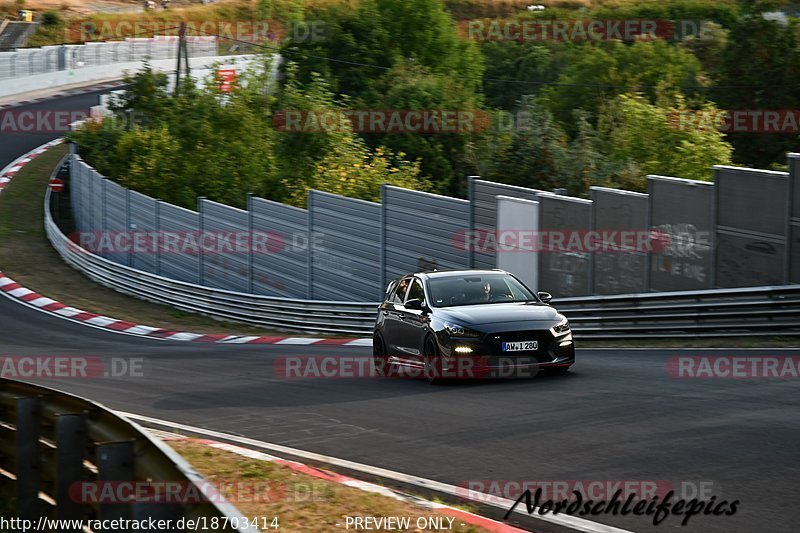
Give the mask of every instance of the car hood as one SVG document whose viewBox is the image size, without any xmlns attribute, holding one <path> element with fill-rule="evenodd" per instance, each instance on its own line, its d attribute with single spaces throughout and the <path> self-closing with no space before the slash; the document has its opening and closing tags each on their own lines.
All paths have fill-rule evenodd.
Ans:
<svg viewBox="0 0 800 533">
<path fill-rule="evenodd" d="M 547 305 L 542 304 L 510 303 L 496 303 L 490 304 L 437 308 L 437 313 L 443 320 L 449 320 L 464 326 L 477 326 L 506 323 L 554 322 L 558 314 L 557 310 Z"/>
</svg>

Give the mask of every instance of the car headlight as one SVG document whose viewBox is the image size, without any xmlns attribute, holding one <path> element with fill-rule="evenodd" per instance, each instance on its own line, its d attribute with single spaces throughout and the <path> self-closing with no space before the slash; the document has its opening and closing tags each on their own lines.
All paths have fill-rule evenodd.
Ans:
<svg viewBox="0 0 800 533">
<path fill-rule="evenodd" d="M 455 323 L 445 322 L 444 324 L 445 328 L 450 335 L 454 337 L 462 337 L 476 338 L 480 336 L 480 333 Z"/>
<path fill-rule="evenodd" d="M 559 322 L 554 326 L 550 328 L 551 333 L 555 336 L 561 335 L 566 333 L 570 331 L 570 327 L 567 317 L 562 316 Z"/>
</svg>

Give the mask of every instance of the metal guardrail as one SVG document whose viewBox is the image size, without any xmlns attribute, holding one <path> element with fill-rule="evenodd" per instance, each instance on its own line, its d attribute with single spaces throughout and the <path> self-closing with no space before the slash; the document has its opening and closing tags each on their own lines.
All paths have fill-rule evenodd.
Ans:
<svg viewBox="0 0 800 533">
<path fill-rule="evenodd" d="M 578 339 L 626 339 L 695 337 L 774 336 L 800 336 L 800 285 L 778 286 L 567 298 L 555 300 L 554 305 L 568 316 Z M 47 207 L 45 224 L 48 238 L 65 261 L 92 279 L 115 290 L 147 300 L 172 306 L 178 309 L 224 320 L 247 323 L 253 325 L 312 333 L 371 335 L 378 302 L 347 302 L 304 300 L 262 296 L 216 289 L 173 280 L 118 264 L 88 252 L 67 238 L 56 226 Z M 48 190 L 45 207 L 50 205 Z"/>
<path fill-rule="evenodd" d="M 742 288 L 569 298 L 557 300 L 554 304 L 569 317 L 578 338 L 597 339 L 632 338 L 724 337 L 747 336 L 800 336 L 800 285 Z"/>
<path fill-rule="evenodd" d="M 16 517 L 37 523 L 42 516 L 59 520 L 170 519 L 219 520 L 218 531 L 258 532 L 257 528 L 249 527 L 237 509 L 214 494 L 212 500 L 198 503 L 85 503 L 74 497 L 76 484 L 83 482 L 112 481 L 176 482 L 197 487 L 199 494 L 206 494 L 208 487 L 204 479 L 188 463 L 169 447 L 147 435 L 140 426 L 111 412 L 99 404 L 83 398 L 44 387 L 2 378 L 0 382 L 0 454 L 1 476 L 14 482 L 16 493 Z"/>
</svg>

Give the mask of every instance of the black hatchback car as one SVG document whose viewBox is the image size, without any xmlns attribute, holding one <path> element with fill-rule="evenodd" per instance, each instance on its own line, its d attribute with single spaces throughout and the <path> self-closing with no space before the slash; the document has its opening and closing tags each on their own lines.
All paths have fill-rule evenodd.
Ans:
<svg viewBox="0 0 800 533">
<path fill-rule="evenodd" d="M 500 270 L 462 270 L 421 273 L 406 276 L 389 284 L 384 300 L 379 308 L 373 338 L 373 354 L 375 370 L 380 375 L 422 375 L 432 382 L 448 378 L 489 377 L 529 377 L 541 371 L 564 373 L 575 363 L 575 348 L 568 320 L 549 304 L 551 296 L 543 291 L 536 294 L 510 273 Z"/>
</svg>

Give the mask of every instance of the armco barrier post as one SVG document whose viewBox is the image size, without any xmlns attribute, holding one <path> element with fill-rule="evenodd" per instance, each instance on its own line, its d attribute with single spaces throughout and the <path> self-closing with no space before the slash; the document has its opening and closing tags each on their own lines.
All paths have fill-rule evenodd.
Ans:
<svg viewBox="0 0 800 533">
<path fill-rule="evenodd" d="M 480 176 L 467 176 L 468 190 L 468 199 L 470 200 L 469 219 L 469 229 L 473 232 L 475 229 L 475 192 L 474 190 L 475 186 L 474 182 L 476 179 L 480 179 Z M 469 250 L 469 268 L 475 268 L 475 252 L 472 246 Z"/>
<path fill-rule="evenodd" d="M 61 414 L 57 416 L 56 427 L 56 513 L 58 519 L 67 520 L 83 519 L 83 506 L 70 497 L 70 489 L 73 484 L 82 480 L 88 442 L 88 435 L 85 414 Z"/>
<path fill-rule="evenodd" d="M 103 233 L 100 234 L 106 234 L 109 228 L 108 219 L 107 206 L 108 186 L 109 180 L 105 177 L 101 182 L 101 192 L 102 208 L 101 212 L 102 216 L 102 225 L 99 231 Z M 109 253 L 105 255 L 108 257 Z"/>
<path fill-rule="evenodd" d="M 308 237 L 307 242 L 308 246 L 307 251 L 307 299 L 314 300 L 314 257 L 312 241 L 313 237 L 312 233 L 314 228 L 313 213 L 314 208 L 313 201 L 313 193 L 309 190 L 307 193 L 307 224 L 306 228 Z"/>
<path fill-rule="evenodd" d="M 786 155 L 789 171 L 789 197 L 791 205 L 786 224 L 787 226 L 786 230 L 787 240 L 789 247 L 787 251 L 787 264 L 785 268 L 788 273 L 788 283 L 796 283 L 800 282 L 800 249 L 798 249 L 797 238 L 800 233 L 800 153 L 790 153 Z"/>
<path fill-rule="evenodd" d="M 380 222 L 380 256 L 379 260 L 380 264 L 380 275 L 379 279 L 380 291 L 379 298 L 382 302 L 387 283 L 386 266 L 386 188 L 386 184 L 381 184 L 381 199 Z"/>
<path fill-rule="evenodd" d="M 58 50 L 58 60 L 57 69 L 61 71 L 67 70 L 67 59 L 68 49 L 66 45 L 62 45 Z"/>
<path fill-rule="evenodd" d="M 17 507 L 18 515 L 21 519 L 35 520 L 40 516 L 39 497 L 41 478 L 41 460 L 39 451 L 40 423 L 39 419 L 41 406 L 39 398 L 18 398 L 16 402 L 16 462 L 15 466 Z"/>
<path fill-rule="evenodd" d="M 125 196 L 125 231 L 130 233 L 136 228 L 132 228 L 131 215 L 131 189 L 125 188 L 123 193 Z M 133 246 L 127 251 L 127 258 L 126 262 L 127 266 L 132 267 L 133 265 Z"/>
<path fill-rule="evenodd" d="M 94 216 L 95 212 L 94 207 L 95 196 L 94 189 L 96 185 L 96 180 L 93 171 L 90 167 L 86 169 L 86 183 L 88 183 L 86 198 L 89 201 L 84 203 L 84 206 L 89 207 L 86 210 L 86 218 L 87 222 L 83 231 L 96 231 L 97 229 L 95 225 Z"/>
<path fill-rule="evenodd" d="M 252 203 L 253 197 L 253 193 L 247 193 L 246 205 L 247 213 L 247 221 L 248 241 L 250 244 L 250 249 L 247 255 L 247 259 L 248 293 L 253 294 L 254 292 L 254 266 L 253 255 L 254 253 L 252 244 L 254 227 L 253 218 L 253 207 Z"/>
<path fill-rule="evenodd" d="M 162 201 L 161 199 L 156 199 L 155 206 L 155 231 L 156 235 L 160 235 L 161 229 L 161 217 L 160 208 Z M 161 272 L 161 247 L 157 246 L 155 250 L 155 274 L 160 276 Z"/>
<path fill-rule="evenodd" d="M 205 230 L 204 211 L 203 205 L 206 197 L 202 196 L 197 198 L 198 223 L 199 227 L 198 238 L 202 236 Z M 198 247 L 198 285 L 205 285 L 205 278 L 204 265 L 205 261 L 202 247 Z"/>
<path fill-rule="evenodd" d="M 98 478 L 100 482 L 109 482 L 130 481 L 134 479 L 134 441 L 129 441 L 104 443 L 99 445 L 97 451 Z M 131 506 L 124 503 L 99 503 L 99 516 L 100 520 L 131 519 L 132 515 Z"/>
</svg>

